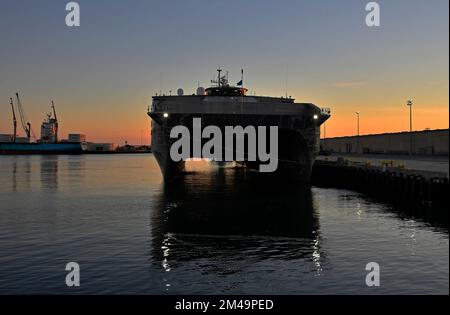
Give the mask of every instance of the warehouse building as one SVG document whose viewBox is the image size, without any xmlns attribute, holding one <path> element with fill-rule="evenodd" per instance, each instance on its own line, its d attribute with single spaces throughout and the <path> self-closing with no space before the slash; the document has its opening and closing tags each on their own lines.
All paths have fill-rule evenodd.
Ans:
<svg viewBox="0 0 450 315">
<path fill-rule="evenodd" d="M 322 151 L 333 153 L 347 153 L 370 154 L 409 154 L 411 149 L 413 155 L 449 155 L 449 129 L 441 129 L 439 130 L 427 130 L 408 133 L 410 132 L 391 133 L 333 138 L 321 139 L 321 147 Z"/>
</svg>

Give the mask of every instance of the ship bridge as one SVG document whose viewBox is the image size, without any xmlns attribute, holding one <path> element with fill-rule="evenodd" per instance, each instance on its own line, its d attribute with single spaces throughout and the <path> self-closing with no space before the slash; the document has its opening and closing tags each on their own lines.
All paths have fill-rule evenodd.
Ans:
<svg viewBox="0 0 450 315">
<path fill-rule="evenodd" d="M 211 87 L 206 89 L 205 91 L 207 96 L 245 96 L 248 91 L 248 89 L 242 87 L 222 86 L 220 87 Z"/>
</svg>

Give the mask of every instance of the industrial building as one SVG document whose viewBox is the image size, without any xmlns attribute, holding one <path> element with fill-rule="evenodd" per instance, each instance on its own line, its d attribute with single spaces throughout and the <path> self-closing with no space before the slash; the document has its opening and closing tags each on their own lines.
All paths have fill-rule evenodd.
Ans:
<svg viewBox="0 0 450 315">
<path fill-rule="evenodd" d="M 411 132 L 390 133 L 343 137 L 329 138 L 321 140 L 321 147 L 322 151 L 333 153 L 382 154 L 409 154 L 411 150 L 412 155 L 426 155 L 430 156 L 435 155 L 449 155 L 449 129 L 441 129 L 439 130 L 428 130 Z"/>
<path fill-rule="evenodd" d="M 72 134 L 68 134 L 68 142 L 71 143 L 82 143 L 86 142 L 86 135 L 82 134 L 74 134 L 70 133 Z"/>
<path fill-rule="evenodd" d="M 11 134 L 0 134 L 0 143 L 10 143 L 14 142 L 14 136 Z M 15 142 L 18 143 L 29 143 L 29 139 L 26 137 L 20 137 L 16 136 Z"/>
<path fill-rule="evenodd" d="M 7 142 L 5 143 L 13 142 L 13 135 L 11 134 L 0 134 L 0 142 Z"/>
<path fill-rule="evenodd" d="M 88 142 L 87 145 L 87 151 L 90 152 L 110 152 L 114 151 L 116 147 L 115 144 L 111 143 L 96 143 Z"/>
</svg>

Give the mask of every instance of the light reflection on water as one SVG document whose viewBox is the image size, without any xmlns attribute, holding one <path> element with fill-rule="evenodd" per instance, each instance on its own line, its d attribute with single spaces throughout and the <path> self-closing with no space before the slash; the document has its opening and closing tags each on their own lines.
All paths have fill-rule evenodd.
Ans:
<svg viewBox="0 0 450 315">
<path fill-rule="evenodd" d="M 79 293 L 200 294 L 215 293 L 238 294 L 363 293 L 448 293 L 448 232 L 408 218 L 402 219 L 391 209 L 350 191 L 304 187 L 292 182 L 283 182 L 270 177 L 233 169 L 212 169 L 203 163 L 191 165 L 190 172 L 180 179 L 164 185 L 155 161 L 151 155 L 121 155 L 113 156 L 96 155 L 92 156 L 0 156 L 0 281 L 0 293 Z M 382 272 L 382 287 L 368 289 L 365 284 L 365 265 L 372 261 L 379 262 Z M 82 284 L 80 288 L 65 288 L 65 264 L 70 261 L 80 262 Z"/>
</svg>

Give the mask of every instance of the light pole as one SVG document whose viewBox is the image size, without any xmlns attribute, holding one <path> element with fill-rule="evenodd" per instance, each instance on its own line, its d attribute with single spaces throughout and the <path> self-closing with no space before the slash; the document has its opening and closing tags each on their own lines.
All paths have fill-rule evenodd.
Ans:
<svg viewBox="0 0 450 315">
<path fill-rule="evenodd" d="M 410 112 L 410 145 L 409 154 L 412 155 L 413 153 L 413 146 L 412 129 L 412 110 L 413 102 L 412 100 L 408 100 L 407 103 L 408 108 L 409 106 Z"/>
<path fill-rule="evenodd" d="M 356 153 L 360 152 L 359 151 L 359 142 L 360 138 L 359 140 L 360 134 L 360 113 L 358 112 L 354 113 L 357 115 L 357 142 Z"/>
</svg>

